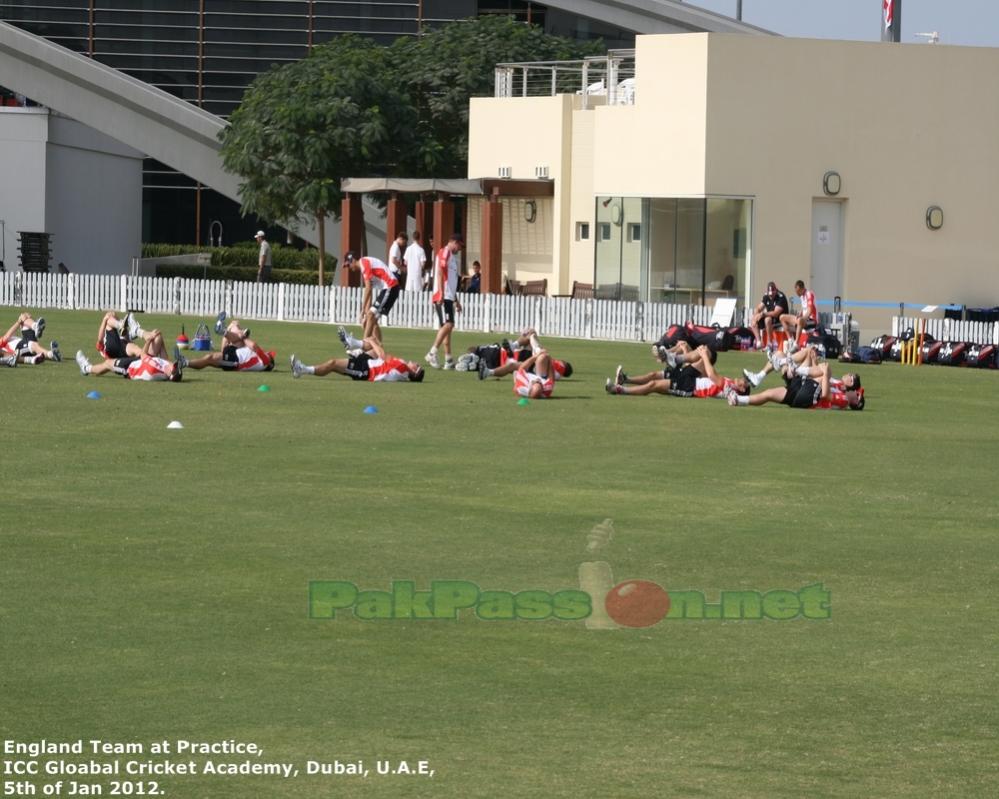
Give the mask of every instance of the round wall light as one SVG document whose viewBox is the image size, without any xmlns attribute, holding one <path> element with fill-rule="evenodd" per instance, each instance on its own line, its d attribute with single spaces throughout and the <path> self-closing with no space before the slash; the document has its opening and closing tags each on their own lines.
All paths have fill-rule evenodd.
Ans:
<svg viewBox="0 0 999 799">
<path fill-rule="evenodd" d="M 838 195 L 841 189 L 841 177 L 839 173 L 835 171 L 827 171 L 823 176 L 823 190 L 826 195 L 831 196 Z"/>
<path fill-rule="evenodd" d="M 926 224 L 929 229 L 934 230 L 939 230 L 943 224 L 943 212 L 941 207 L 934 205 L 927 208 L 926 215 Z"/>
<path fill-rule="evenodd" d="M 526 222 L 531 223 L 535 222 L 537 214 L 537 206 L 536 201 L 530 200 L 525 203 L 524 210 L 524 217 Z"/>
</svg>

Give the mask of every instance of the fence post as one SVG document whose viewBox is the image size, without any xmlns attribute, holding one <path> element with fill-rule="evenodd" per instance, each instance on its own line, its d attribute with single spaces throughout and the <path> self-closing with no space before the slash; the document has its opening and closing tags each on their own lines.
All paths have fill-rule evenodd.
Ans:
<svg viewBox="0 0 999 799">
<path fill-rule="evenodd" d="M 182 278 L 176 276 L 173 280 L 173 313 L 180 316 L 182 312 Z"/>
<path fill-rule="evenodd" d="M 593 339 L 594 335 L 593 330 L 593 314 L 594 302 L 593 298 L 587 298 L 584 302 L 584 334 L 586 338 Z"/>
<path fill-rule="evenodd" d="M 491 329 L 491 314 L 492 294 L 487 293 L 483 295 L 483 332 L 489 333 Z"/>
<path fill-rule="evenodd" d="M 543 310 L 543 302 L 546 297 L 539 295 L 534 297 L 534 310 L 532 327 L 537 331 L 539 335 L 547 335 L 548 331 L 543 328 L 543 321 L 544 317 Z"/>
<path fill-rule="evenodd" d="M 278 284 L 277 311 L 277 321 L 284 321 L 285 289 L 286 284 L 282 282 Z"/>
<path fill-rule="evenodd" d="M 233 307 L 234 308 L 234 280 L 226 280 L 224 290 L 224 309 L 229 317 L 234 315 Z"/>
<path fill-rule="evenodd" d="M 13 297 L 14 305 L 19 306 L 23 304 L 21 300 L 23 296 L 22 285 L 24 272 L 15 273 L 14 278 Z"/>
<path fill-rule="evenodd" d="M 119 307 L 120 312 L 125 313 L 127 312 L 127 287 L 128 275 L 121 275 L 119 284 L 120 288 Z"/>
<path fill-rule="evenodd" d="M 67 305 L 69 309 L 74 310 L 76 309 L 76 298 L 77 294 L 76 287 L 76 273 L 72 273 L 67 276 Z"/>
<path fill-rule="evenodd" d="M 637 341 L 641 342 L 645 341 L 644 332 L 645 304 L 642 300 L 636 301 L 635 314 L 635 337 Z"/>
</svg>

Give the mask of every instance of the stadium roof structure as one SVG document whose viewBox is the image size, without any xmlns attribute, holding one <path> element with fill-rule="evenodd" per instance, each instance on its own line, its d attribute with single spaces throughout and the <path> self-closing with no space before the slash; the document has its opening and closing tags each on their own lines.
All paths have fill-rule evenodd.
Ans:
<svg viewBox="0 0 999 799">
<path fill-rule="evenodd" d="M 715 32 L 778 36 L 774 32 L 713 12 L 686 3 L 673 0 L 543 0 L 546 6 L 592 19 L 642 34 L 689 32 Z"/>
</svg>

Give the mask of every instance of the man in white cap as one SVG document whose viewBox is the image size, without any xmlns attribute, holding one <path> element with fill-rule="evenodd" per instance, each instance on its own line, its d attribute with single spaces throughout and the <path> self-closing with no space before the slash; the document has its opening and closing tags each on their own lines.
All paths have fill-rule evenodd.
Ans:
<svg viewBox="0 0 999 799">
<path fill-rule="evenodd" d="M 258 261 L 257 283 L 264 283 L 269 282 L 271 274 L 272 264 L 272 256 L 270 244 L 266 240 L 266 235 L 263 230 L 259 230 L 255 235 L 255 239 L 260 246 Z"/>
</svg>

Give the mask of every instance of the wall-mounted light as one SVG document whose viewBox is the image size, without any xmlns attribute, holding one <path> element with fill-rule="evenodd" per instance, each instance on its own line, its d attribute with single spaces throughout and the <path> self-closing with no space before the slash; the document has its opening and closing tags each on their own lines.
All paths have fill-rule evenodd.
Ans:
<svg viewBox="0 0 999 799">
<path fill-rule="evenodd" d="M 934 205 L 927 207 L 926 216 L 926 224 L 929 229 L 934 230 L 939 230 L 943 224 L 943 212 L 941 207 Z"/>
<path fill-rule="evenodd" d="M 621 225 L 623 218 L 622 208 L 620 203 L 614 203 L 611 207 L 611 221 L 616 225 Z"/>
<path fill-rule="evenodd" d="M 835 171 L 827 171 L 823 176 L 823 191 L 826 195 L 831 196 L 838 195 L 841 189 L 841 177 L 839 173 Z"/>
<path fill-rule="evenodd" d="M 525 203 L 524 210 L 524 218 L 527 223 L 534 223 L 537 216 L 537 203 L 533 200 L 529 200 Z"/>
</svg>

